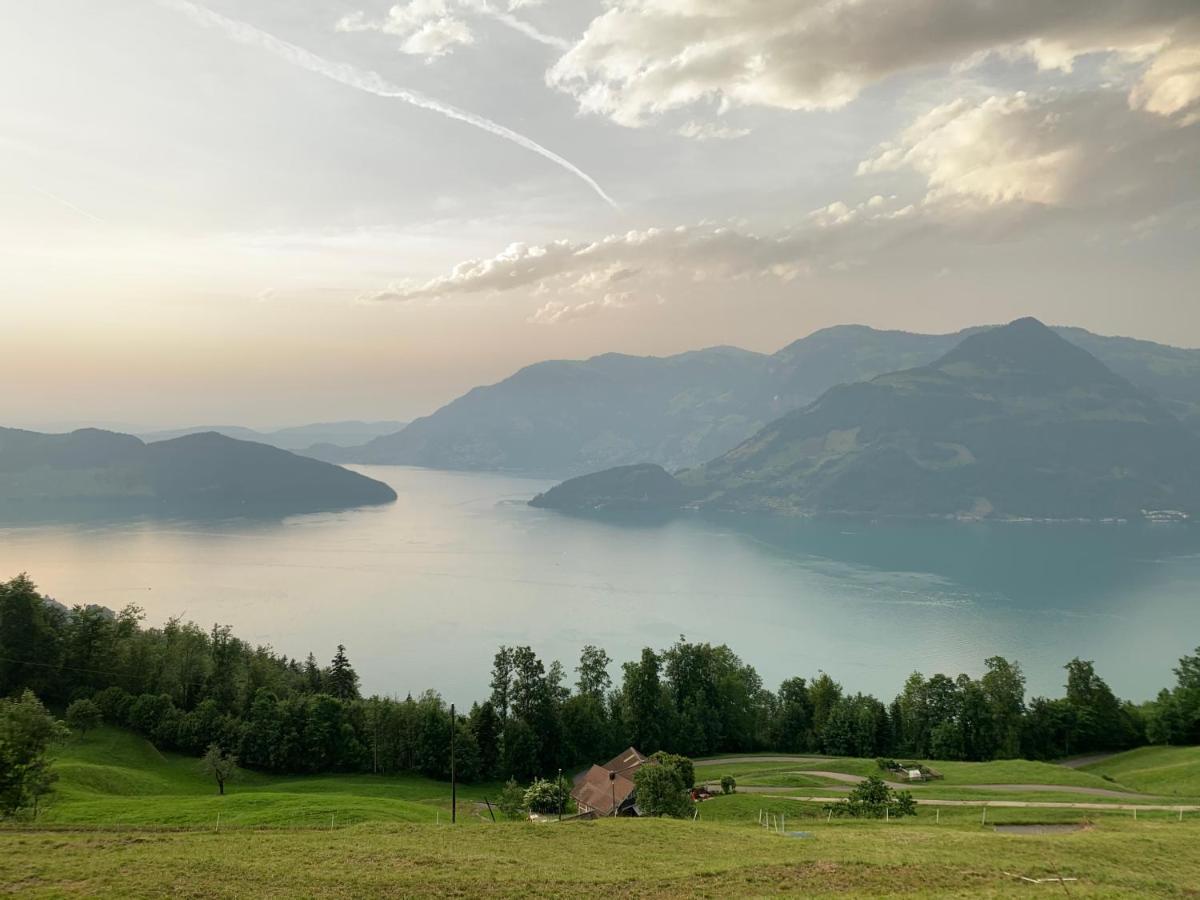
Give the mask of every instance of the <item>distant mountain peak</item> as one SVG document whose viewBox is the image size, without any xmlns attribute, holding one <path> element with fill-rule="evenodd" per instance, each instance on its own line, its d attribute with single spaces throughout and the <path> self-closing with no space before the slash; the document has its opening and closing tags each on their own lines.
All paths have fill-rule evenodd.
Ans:
<svg viewBox="0 0 1200 900">
<path fill-rule="evenodd" d="M 1088 382 L 1114 383 L 1124 381 L 1091 354 L 1068 341 L 1036 318 L 1024 317 L 1007 324 L 970 335 L 931 366 L 948 373 L 965 364 L 977 373 L 998 376 L 1023 376 L 1045 378 L 1057 383 Z"/>
</svg>

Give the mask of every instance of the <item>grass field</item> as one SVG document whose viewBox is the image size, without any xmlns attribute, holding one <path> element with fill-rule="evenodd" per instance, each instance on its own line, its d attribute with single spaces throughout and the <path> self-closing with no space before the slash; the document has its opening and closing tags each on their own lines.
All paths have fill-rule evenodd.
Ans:
<svg viewBox="0 0 1200 900">
<path fill-rule="evenodd" d="M 496 823 L 478 815 L 475 803 L 497 785 L 461 789 L 459 826 L 448 825 L 449 785 L 420 778 L 349 776 L 275 778 L 246 772 L 221 798 L 190 758 L 160 754 L 143 739 L 106 728 L 64 748 L 58 761 L 59 790 L 39 821 L 0 828 L 0 891 L 32 897 L 89 896 L 287 897 L 300 896 L 501 896 L 729 897 L 779 895 L 818 897 L 841 895 L 1003 897 L 1062 892 L 1064 885 L 1023 883 L 1018 877 L 1070 876 L 1068 894 L 1079 897 L 1196 897 L 1200 879 L 1200 814 L 1141 813 L 1055 809 L 988 809 L 985 825 L 980 807 L 920 808 L 917 818 L 889 822 L 828 819 L 821 805 L 774 795 L 737 794 L 700 803 L 697 821 L 613 820 L 556 824 Z M 1136 752 L 1096 765 L 1131 774 L 1125 788 L 1191 791 L 1200 748 Z M 1099 774 L 1025 763 L 994 763 L 975 768 L 940 765 L 953 791 L 974 783 L 1019 783 L 1036 775 L 1047 784 L 1114 785 Z M 1002 824 L 1081 825 L 1080 831 L 1056 834 L 1001 834 L 993 828 Z M 734 763 L 745 777 L 799 771 L 793 763 Z M 810 760 L 818 770 L 869 774 L 864 760 Z M 758 824 L 763 812 L 785 823 L 790 836 L 773 833 Z M 705 778 L 728 767 L 698 767 Z"/>
<path fill-rule="evenodd" d="M 60 779 L 54 796 L 38 821 L 49 824 L 190 826 L 216 824 L 218 815 L 223 826 L 327 826 L 332 822 L 346 824 L 366 822 L 434 822 L 450 814 L 450 785 L 413 776 L 393 778 L 362 775 L 342 776 L 280 777 L 242 771 L 225 796 L 219 796 L 214 783 L 200 773 L 196 759 L 158 752 L 150 743 L 128 732 L 104 728 L 68 745 L 60 752 L 55 769 Z M 460 786 L 459 813 L 469 820 L 478 801 L 499 791 L 498 785 Z"/>
<path fill-rule="evenodd" d="M 1107 776 L 1131 789 L 1172 797 L 1200 797 L 1200 749 L 1193 747 L 1150 747 L 1127 752 L 1085 767 L 1082 771 L 1100 777 Z"/>
<path fill-rule="evenodd" d="M 1200 822 L 1103 822 L 1085 831 L 1056 835 L 1005 835 L 971 824 L 889 826 L 880 822 L 812 826 L 806 839 L 777 836 L 758 828 L 720 823 L 622 819 L 547 825 L 510 823 L 493 826 L 361 825 L 326 832 L 281 830 L 174 833 L 0 833 L 0 883 L 25 897 L 175 895 L 194 897 L 401 896 L 610 896 L 621 897 L 896 896 L 1014 897 L 1060 891 L 1059 885 L 1032 885 L 1015 877 L 1071 876 L 1070 897 L 1193 897 L 1200 880 Z"/>
<path fill-rule="evenodd" d="M 1034 802 L 1088 802 L 1129 803 L 1132 798 L 1082 794 L 1078 789 L 1122 792 L 1147 796 L 1145 802 L 1183 802 L 1200 805 L 1200 748 L 1145 748 L 1079 769 L 1048 763 L 1019 760 L 1002 760 L 983 763 L 921 760 L 943 774 L 945 779 L 909 786 L 917 799 L 990 800 L 1020 800 Z M 896 777 L 879 770 L 874 760 L 851 758 L 820 758 L 799 756 L 789 762 L 765 757 L 761 762 L 743 759 L 726 763 L 717 758 L 696 761 L 697 780 L 716 782 L 723 775 L 733 775 L 740 788 L 788 788 L 809 796 L 835 796 L 846 791 L 846 783 L 811 773 L 826 772 L 858 776 L 880 775 L 890 780 Z M 1023 785 L 1037 786 L 1038 790 L 1020 791 L 1012 788 Z M 1045 789 L 1055 785 L 1070 789 L 1059 792 Z M 988 789 L 989 785 L 1008 787 Z"/>
</svg>

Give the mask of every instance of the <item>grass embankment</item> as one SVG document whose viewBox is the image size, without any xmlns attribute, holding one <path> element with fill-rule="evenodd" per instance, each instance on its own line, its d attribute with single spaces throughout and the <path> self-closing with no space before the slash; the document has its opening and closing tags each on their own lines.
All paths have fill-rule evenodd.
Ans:
<svg viewBox="0 0 1200 900">
<path fill-rule="evenodd" d="M 282 777 L 242 771 L 223 797 L 218 795 L 214 781 L 200 773 L 197 759 L 157 751 L 150 743 L 130 733 L 106 728 L 71 743 L 60 752 L 54 770 L 60 775 L 57 790 L 39 820 L 42 824 L 202 826 L 215 825 L 219 814 L 222 826 L 328 827 L 332 823 L 387 822 L 434 822 L 450 814 L 450 785 L 414 776 L 327 775 L 307 777 Z M 497 785 L 459 788 L 459 815 L 468 818 L 485 795 L 496 796 Z"/>
<path fill-rule="evenodd" d="M 1100 777 L 1106 776 L 1132 789 L 1169 797 L 1200 797 L 1200 747 L 1147 747 L 1123 753 L 1084 767 L 1080 771 Z"/>
<path fill-rule="evenodd" d="M 1033 885 L 1013 877 L 1071 876 L 1069 893 L 1081 897 L 1194 897 L 1200 881 L 1200 817 L 1145 813 L 1036 809 L 989 809 L 985 827 L 979 808 L 920 808 L 918 817 L 894 822 L 827 819 L 820 805 L 777 796 L 738 794 L 701 803 L 699 821 L 613 820 L 536 825 L 485 821 L 476 814 L 475 800 L 496 786 L 462 788 L 459 827 L 448 826 L 449 785 L 420 778 L 351 776 L 282 778 L 246 772 L 222 799 L 191 758 L 161 754 L 132 734 L 105 729 L 65 748 L 58 762 L 59 792 L 37 825 L 0 828 L 0 887 L 23 896 L 149 896 L 169 893 L 197 897 L 250 897 L 415 895 L 568 896 L 604 894 L 625 897 L 788 895 L 815 897 L 839 895 L 1008 897 L 1029 891 L 1058 891 L 1058 885 Z M 1188 789 L 1200 749 L 1154 757 L 1127 754 L 1108 763 L 1135 774 L 1127 786 L 1153 783 L 1157 790 Z M 985 769 L 937 765 L 954 785 L 971 783 L 1032 778 L 1033 763 L 994 763 Z M 1084 830 L 1067 834 L 999 835 L 993 825 L 1029 823 L 1086 825 Z M 1040 777 L 1074 785 L 1110 782 L 1093 773 L 1039 766 Z M 873 760 L 809 760 L 816 770 L 873 774 Z M 807 832 L 804 838 L 775 835 L 758 824 L 760 810 L 785 818 L 788 832 Z M 798 771 L 794 763 L 762 762 L 759 770 Z M 720 777 L 729 766 L 699 766 L 698 774 Z"/>
<path fill-rule="evenodd" d="M 1107 761 L 1077 769 L 1049 763 L 1020 760 L 1001 760 L 983 763 L 919 760 L 944 775 L 943 779 L 907 785 L 918 799 L 993 800 L 1021 800 L 1033 802 L 1098 802 L 1129 803 L 1135 799 L 1090 794 L 1084 791 L 1110 791 L 1146 795 L 1145 803 L 1181 801 L 1200 804 L 1200 748 L 1147 748 L 1111 758 Z M 786 788 L 811 796 L 835 796 L 846 791 L 847 784 L 815 773 L 824 772 L 863 777 L 876 775 L 898 782 L 896 774 L 882 772 L 872 759 L 797 756 L 788 762 L 778 758 L 755 761 L 747 759 L 726 763 L 717 758 L 696 761 L 697 780 L 716 782 L 724 775 L 732 775 L 741 788 Z M 1037 787 L 1024 792 L 1018 788 L 1024 785 Z M 1053 786 L 1067 789 L 1054 791 Z"/>
<path fill-rule="evenodd" d="M 1004 835 L 975 826 L 844 823 L 811 831 L 811 838 L 797 839 L 719 823 L 648 820 L 606 820 L 552 825 L 501 824 L 496 826 L 362 825 L 327 832 L 305 831 L 148 834 L 126 833 L 0 834 L 0 882 L 25 896 L 144 896 L 170 893 L 196 897 L 387 896 L 608 896 L 629 897 L 786 895 L 816 897 L 839 895 L 1009 897 L 1032 891 L 1059 891 L 1058 886 L 1024 884 L 1013 875 L 1076 877 L 1068 892 L 1077 897 L 1187 897 L 1200 882 L 1200 859 L 1194 851 L 1200 832 L 1197 823 L 1104 823 L 1086 831 L 1059 835 Z"/>
</svg>

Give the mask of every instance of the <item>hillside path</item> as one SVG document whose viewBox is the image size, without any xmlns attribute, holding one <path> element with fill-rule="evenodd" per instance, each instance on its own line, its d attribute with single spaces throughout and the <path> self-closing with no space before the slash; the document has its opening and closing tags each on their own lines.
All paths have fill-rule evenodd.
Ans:
<svg viewBox="0 0 1200 900">
<path fill-rule="evenodd" d="M 815 762 L 820 762 L 833 758 L 824 756 L 810 755 L 779 755 L 775 756 L 737 756 L 714 758 L 710 758 L 694 760 L 693 764 L 696 768 L 731 764 L 770 763 L 790 763 L 801 764 Z"/>
<path fill-rule="evenodd" d="M 1109 810 L 1133 811 L 1200 812 L 1200 805 L 1133 804 L 1129 803 L 1053 802 L 1034 801 L 917 799 L 916 804 L 924 806 L 1019 808 Z M 785 798 L 799 802 L 820 803 L 827 803 L 834 798 L 824 797 L 789 796 Z"/>
<path fill-rule="evenodd" d="M 932 786 L 966 790 L 983 790 L 1016 793 L 1065 793 L 1132 801 L 1154 800 L 1158 798 L 1153 795 L 1091 787 L 1043 784 L 957 784 L 913 783 L 907 784 L 885 781 L 888 786 L 896 790 L 921 790 Z M 866 780 L 863 776 L 825 771 L 805 770 L 794 774 L 811 775 L 851 785 L 860 783 Z M 791 792 L 795 788 L 746 785 L 737 789 L 746 793 L 766 793 L 779 794 Z"/>
</svg>

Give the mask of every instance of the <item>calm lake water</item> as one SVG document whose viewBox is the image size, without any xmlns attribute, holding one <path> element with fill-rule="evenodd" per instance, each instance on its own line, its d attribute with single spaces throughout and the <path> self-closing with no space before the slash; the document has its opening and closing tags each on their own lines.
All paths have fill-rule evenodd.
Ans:
<svg viewBox="0 0 1200 900">
<path fill-rule="evenodd" d="M 141 521 L 73 526 L 0 527 L 0 579 L 26 570 L 45 592 L 64 602 L 143 606 L 152 625 L 178 615 L 204 624 L 229 623 L 241 637 L 301 658 L 311 649 L 324 661 L 344 642 L 367 691 L 402 695 L 432 686 L 460 704 L 485 696 L 492 654 L 501 643 L 531 643 L 545 659 L 559 658 L 571 669 L 584 643 L 601 644 L 618 662 L 632 658 L 647 644 L 661 649 L 678 637 L 728 643 L 774 687 L 785 677 L 828 671 L 848 689 L 892 698 L 910 671 L 980 674 L 984 658 L 998 653 L 1023 663 L 1032 693 L 1060 693 L 1065 661 L 1076 655 L 1092 659 L 1118 694 L 1144 700 L 1169 683 L 1178 657 L 1200 643 L 1200 528 L 1192 526 L 1037 526 L 685 519 L 662 521 L 597 521 L 528 508 L 524 502 L 550 482 L 499 475 L 451 473 L 398 467 L 364 467 L 360 470 L 395 487 L 400 501 L 387 507 L 258 522 Z"/>
</svg>

